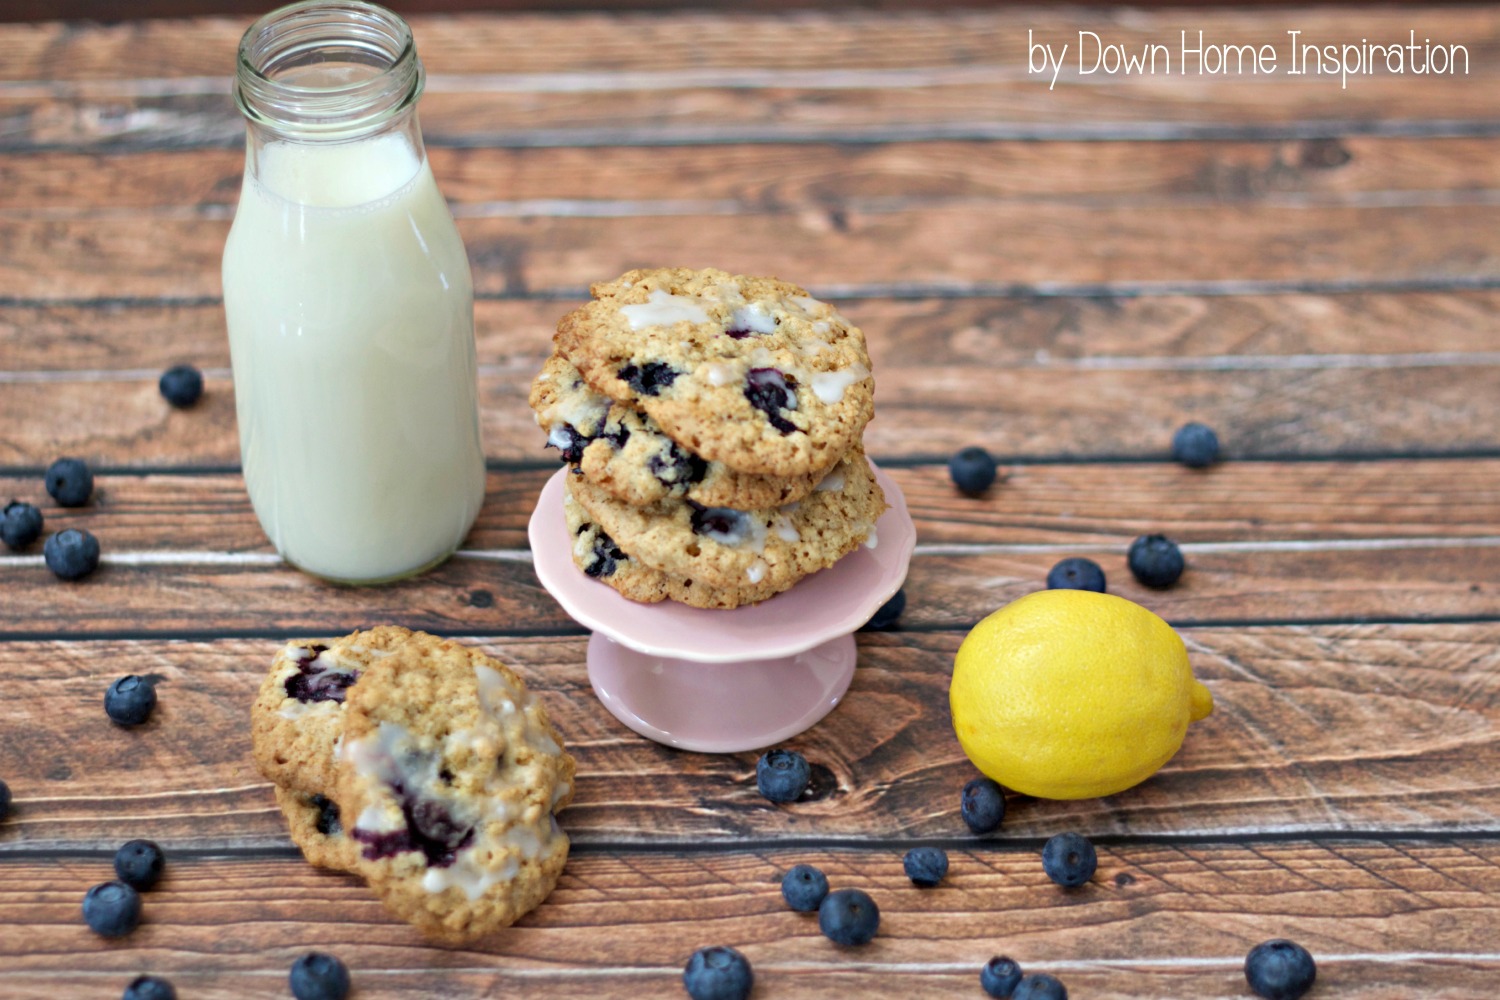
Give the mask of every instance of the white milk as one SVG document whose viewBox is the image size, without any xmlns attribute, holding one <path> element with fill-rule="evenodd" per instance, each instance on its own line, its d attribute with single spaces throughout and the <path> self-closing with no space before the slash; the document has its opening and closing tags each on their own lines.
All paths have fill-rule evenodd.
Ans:
<svg viewBox="0 0 1500 1000">
<path fill-rule="evenodd" d="M 248 170 L 223 260 L 223 280 L 245 483 L 261 525 L 284 558 L 307 572 L 337 580 L 369 583 L 406 575 L 433 565 L 457 549 L 477 514 L 484 490 L 484 463 L 478 427 L 471 277 L 464 247 L 426 162 L 402 134 L 340 144 L 270 142 L 261 147 L 258 177 Z"/>
</svg>

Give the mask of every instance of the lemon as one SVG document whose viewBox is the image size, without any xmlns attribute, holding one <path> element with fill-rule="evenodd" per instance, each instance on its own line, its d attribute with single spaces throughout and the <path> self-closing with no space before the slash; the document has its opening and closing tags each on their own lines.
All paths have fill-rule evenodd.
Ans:
<svg viewBox="0 0 1500 1000">
<path fill-rule="evenodd" d="M 1179 750 L 1189 724 L 1212 713 L 1212 694 L 1192 676 L 1184 643 L 1168 624 L 1148 610 L 1123 598 L 1086 591 L 1057 589 L 1036 592 L 999 609 L 975 626 L 958 649 L 950 689 L 951 717 L 962 748 L 980 771 L 1009 789 L 1041 798 L 1072 799 L 1105 796 L 1128 789 L 1152 775 Z"/>
</svg>

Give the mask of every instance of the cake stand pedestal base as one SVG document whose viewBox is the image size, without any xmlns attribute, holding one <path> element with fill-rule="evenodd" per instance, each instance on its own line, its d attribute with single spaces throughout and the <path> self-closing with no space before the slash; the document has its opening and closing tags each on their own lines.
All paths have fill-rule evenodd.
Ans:
<svg viewBox="0 0 1500 1000">
<path fill-rule="evenodd" d="M 590 639 L 587 658 L 589 678 L 595 692 L 607 710 L 633 731 L 667 745 L 691 751 L 726 753 L 764 748 L 803 732 L 825 716 L 840 702 L 854 675 L 857 652 L 853 635 L 844 635 L 801 652 L 785 656 L 745 661 L 704 662 L 640 652 L 596 632 Z"/>
</svg>

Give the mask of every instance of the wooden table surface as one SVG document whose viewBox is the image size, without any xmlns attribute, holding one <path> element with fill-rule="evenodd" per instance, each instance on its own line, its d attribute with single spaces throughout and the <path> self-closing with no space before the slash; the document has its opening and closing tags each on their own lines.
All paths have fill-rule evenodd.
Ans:
<svg viewBox="0 0 1500 1000">
<path fill-rule="evenodd" d="M 49 530 L 81 525 L 101 539 L 104 565 L 84 583 L 56 582 L 32 552 L 0 555 L 0 773 L 18 800 L 0 835 L 0 986 L 9 998 L 114 998 L 140 970 L 168 975 L 184 998 L 284 997 L 287 966 L 309 947 L 341 955 L 364 997 L 681 997 L 681 967 L 697 946 L 732 944 L 755 964 L 758 997 L 979 997 L 978 967 L 997 952 L 1063 978 L 1075 998 L 1246 997 L 1241 962 L 1255 942 L 1286 935 L 1317 956 L 1320 998 L 1495 998 L 1500 986 L 1500 10 L 1428 7 L 1221 12 L 994 11 L 466 17 L 415 23 L 431 82 L 421 108 L 431 159 L 474 261 L 489 497 L 462 554 L 420 580 L 372 590 L 329 587 L 281 565 L 259 530 L 242 489 L 218 265 L 240 181 L 242 125 L 226 93 L 240 20 L 0 27 L 0 493 L 42 505 Z M 670 751 L 623 730 L 589 692 L 582 633 L 535 582 L 523 528 L 541 484 L 554 468 L 524 401 L 556 320 L 591 282 L 643 264 L 679 263 L 785 275 L 836 301 L 868 333 L 880 390 L 867 445 L 904 489 L 921 533 L 900 629 L 860 637 L 860 669 L 843 706 L 793 745 L 817 766 L 813 798 L 778 809 L 755 794 L 753 753 L 713 757 Z M 248 755 L 248 702 L 280 639 L 384 622 L 469 638 L 517 668 L 545 702 L 579 760 L 578 798 L 563 818 L 576 846 L 558 890 L 520 925 L 466 949 L 428 946 L 352 879 L 311 869 L 297 854 Z M 956 645 L 980 617 L 1032 589 L 1068 554 L 1098 559 L 1115 593 L 1140 601 L 1177 625 L 1219 707 L 1156 778 L 1097 802 L 1013 801 L 1000 834 L 976 840 L 958 818 L 958 789 L 972 774 L 948 723 L 945 685 Z M 1025 72 L 1028 27 L 1061 42 L 1083 28 L 1138 45 L 1188 27 L 1231 41 L 1424 35 L 1468 46 L 1469 77 L 1207 78 L 1062 78 L 1054 90 Z M 136 934 L 108 943 L 83 927 L 78 904 L 123 840 L 153 837 L 171 858 Z M 779 901 L 779 873 L 804 861 L 876 896 L 884 917 L 874 944 L 841 951 Z M 1070 828 L 1096 839 L 1101 870 L 1086 890 L 1066 894 L 1047 881 L 1037 855 L 1044 838 Z M 1175 589 L 1147 592 L 1125 570 L 1128 541 L 1157 530 L 1183 541 L 1190 568 Z M 101 711 L 104 687 L 126 672 L 160 676 L 160 708 L 143 730 L 114 729 Z M 45 498 L 40 472 L 58 455 L 83 455 L 100 474 L 92 505 L 64 511 Z M 974 442 L 1001 456 L 1004 480 L 980 501 L 954 493 L 944 457 Z M 1229 460 L 1197 473 L 1167 460 L 1171 431 L 1190 418 L 1218 428 Z M 902 876 L 901 854 L 914 843 L 943 845 L 953 864 L 943 888 L 919 892 Z M 208 394 L 191 412 L 165 406 L 156 375 L 183 360 L 206 370 Z"/>
</svg>

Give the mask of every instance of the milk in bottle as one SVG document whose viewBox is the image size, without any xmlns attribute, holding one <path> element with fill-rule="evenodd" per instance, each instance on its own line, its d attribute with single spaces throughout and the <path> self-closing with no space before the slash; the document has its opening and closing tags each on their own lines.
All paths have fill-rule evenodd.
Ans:
<svg viewBox="0 0 1500 1000">
<path fill-rule="evenodd" d="M 283 557 L 309 573 L 343 582 L 380 582 L 420 572 L 451 555 L 468 532 L 483 497 L 484 465 L 478 427 L 471 277 L 464 248 L 426 160 L 414 110 L 422 76 L 405 22 L 371 3 L 314 1 L 276 11 L 253 26 L 242 41 L 236 95 L 249 123 L 245 178 L 223 261 L 223 280 L 245 483 L 260 523 Z"/>
</svg>

